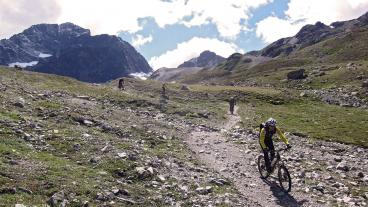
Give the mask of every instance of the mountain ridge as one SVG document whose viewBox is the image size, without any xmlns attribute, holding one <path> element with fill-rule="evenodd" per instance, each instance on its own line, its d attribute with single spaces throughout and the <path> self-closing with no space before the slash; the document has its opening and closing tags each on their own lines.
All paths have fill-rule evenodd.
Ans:
<svg viewBox="0 0 368 207">
<path fill-rule="evenodd" d="M 213 67 L 222 62 L 227 59 L 223 57 L 218 55 L 215 53 L 208 50 L 205 51 L 201 52 L 199 56 L 191 59 L 185 62 L 178 66 L 178 68 L 200 67 Z"/>
<path fill-rule="evenodd" d="M 31 70 L 39 72 L 50 73 L 72 77 L 85 82 L 104 82 L 115 79 L 122 76 L 126 76 L 132 73 L 140 72 L 149 73 L 152 69 L 142 55 L 137 52 L 130 44 L 124 41 L 120 37 L 103 34 L 101 35 L 91 36 L 90 30 L 83 28 L 71 23 L 65 23 L 61 24 L 42 24 L 34 25 L 20 33 L 15 35 L 8 39 L 4 39 L 0 41 L 0 64 L 5 65 L 9 65 L 12 63 L 27 63 L 32 62 L 37 63 L 28 68 Z"/>
</svg>

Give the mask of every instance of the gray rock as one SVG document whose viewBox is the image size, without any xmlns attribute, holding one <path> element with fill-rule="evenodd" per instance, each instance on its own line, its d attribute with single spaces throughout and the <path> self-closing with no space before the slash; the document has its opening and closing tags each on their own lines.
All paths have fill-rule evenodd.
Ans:
<svg viewBox="0 0 368 207">
<path fill-rule="evenodd" d="M 93 124 L 93 122 L 88 120 L 83 120 L 83 124 L 87 126 L 92 126 Z"/>
<path fill-rule="evenodd" d="M 357 175 L 357 177 L 362 178 L 364 177 L 364 173 L 362 172 L 358 172 Z"/>
<path fill-rule="evenodd" d="M 336 167 L 336 169 L 341 170 L 346 172 L 349 171 L 349 167 L 348 167 L 346 162 L 344 161 L 345 162 L 340 162 Z"/>
<path fill-rule="evenodd" d="M 305 97 L 306 95 L 306 93 L 305 92 L 301 92 L 299 96 L 301 97 Z"/>
<path fill-rule="evenodd" d="M 366 81 L 363 81 L 362 86 L 364 88 L 368 88 L 368 80 L 364 80 Z"/>
<path fill-rule="evenodd" d="M 16 192 L 16 188 L 1 188 L 0 191 L 0 195 L 3 194 L 15 194 Z"/>
<path fill-rule="evenodd" d="M 94 164 L 98 163 L 101 159 L 100 157 L 92 157 L 89 161 Z"/>
<path fill-rule="evenodd" d="M 306 174 L 304 170 L 301 170 L 299 174 L 298 175 L 299 178 L 305 178 Z"/>
<path fill-rule="evenodd" d="M 333 159 L 337 162 L 341 162 L 342 160 L 342 158 L 340 157 L 336 157 Z"/>
<path fill-rule="evenodd" d="M 109 197 L 100 192 L 96 194 L 96 200 L 103 201 L 108 201 L 109 199 Z"/>
<path fill-rule="evenodd" d="M 304 69 L 300 69 L 298 70 L 289 72 L 287 75 L 287 78 L 290 80 L 297 80 L 304 79 L 308 76 L 305 75 L 305 71 Z"/>
<path fill-rule="evenodd" d="M 165 182 L 166 180 L 166 179 L 163 175 L 159 175 L 156 177 L 160 180 L 158 181 Z"/>
<path fill-rule="evenodd" d="M 185 91 L 189 91 L 191 89 L 186 85 L 182 85 L 180 89 L 181 90 Z"/>
<path fill-rule="evenodd" d="M 143 175 L 146 171 L 144 167 L 136 167 L 136 169 L 135 169 L 138 174 L 139 175 Z"/>
<path fill-rule="evenodd" d="M 365 175 L 362 179 L 363 182 L 367 182 L 368 184 L 368 175 Z"/>
<path fill-rule="evenodd" d="M 123 159 L 128 157 L 127 153 L 123 152 L 117 154 L 119 158 L 122 158 Z"/>
<path fill-rule="evenodd" d="M 210 183 L 220 186 L 227 185 L 231 184 L 226 180 L 222 179 L 211 179 L 210 182 Z"/>
<path fill-rule="evenodd" d="M 23 139 L 26 141 L 31 141 L 32 140 L 32 136 L 30 134 L 26 133 L 25 132 Z"/>
<path fill-rule="evenodd" d="M 14 106 L 21 108 L 24 108 L 25 106 L 25 100 L 23 98 L 19 98 L 14 104 Z"/>
<path fill-rule="evenodd" d="M 202 195 L 206 195 L 212 192 L 213 190 L 212 186 L 208 186 L 204 187 L 200 187 L 196 189 L 196 191 L 197 193 Z"/>
<path fill-rule="evenodd" d="M 51 196 L 47 202 L 51 207 L 66 207 L 69 203 L 65 198 L 64 192 L 62 191 L 57 193 L 56 193 Z"/>
<path fill-rule="evenodd" d="M 75 151 L 79 151 L 81 148 L 81 144 L 77 143 L 76 142 L 73 146 L 73 148 Z"/>
</svg>

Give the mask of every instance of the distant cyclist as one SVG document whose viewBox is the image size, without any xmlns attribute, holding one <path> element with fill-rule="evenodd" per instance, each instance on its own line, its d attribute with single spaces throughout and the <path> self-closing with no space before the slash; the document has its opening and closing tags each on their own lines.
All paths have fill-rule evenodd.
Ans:
<svg viewBox="0 0 368 207">
<path fill-rule="evenodd" d="M 234 110 L 234 108 L 236 104 L 236 101 L 234 97 L 231 97 L 229 101 L 229 104 L 230 112 L 233 116 Z"/>
<path fill-rule="evenodd" d="M 271 118 L 270 118 L 263 124 L 261 124 L 260 129 L 261 127 L 260 134 L 260 139 L 259 141 L 264 154 L 265 162 L 267 171 L 271 173 L 271 161 L 274 159 L 275 155 L 274 147 L 272 138 L 275 133 L 277 133 L 279 137 L 287 146 L 287 148 L 291 148 L 291 147 L 283 132 L 276 126 L 277 123 L 275 119 Z M 269 155 L 269 151 L 271 156 L 271 160 L 270 162 Z"/>
</svg>

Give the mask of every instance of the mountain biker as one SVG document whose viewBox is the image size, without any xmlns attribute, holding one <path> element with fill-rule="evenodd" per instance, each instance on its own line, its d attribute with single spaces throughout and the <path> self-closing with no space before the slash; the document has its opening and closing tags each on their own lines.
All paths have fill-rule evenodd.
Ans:
<svg viewBox="0 0 368 207">
<path fill-rule="evenodd" d="M 272 138 L 275 133 L 277 133 L 280 139 L 286 144 L 288 149 L 291 148 L 291 147 L 283 132 L 276 126 L 277 123 L 275 119 L 271 118 L 270 118 L 263 124 L 261 124 L 260 139 L 259 141 L 264 154 L 265 161 L 267 172 L 271 173 L 271 161 L 274 159 L 275 155 L 274 147 Z M 268 155 L 270 151 L 271 156 L 271 160 L 270 162 L 269 155 Z"/>
<path fill-rule="evenodd" d="M 236 106 L 236 101 L 234 97 L 231 97 L 229 101 L 230 114 L 231 113 L 233 115 L 235 104 Z"/>
</svg>

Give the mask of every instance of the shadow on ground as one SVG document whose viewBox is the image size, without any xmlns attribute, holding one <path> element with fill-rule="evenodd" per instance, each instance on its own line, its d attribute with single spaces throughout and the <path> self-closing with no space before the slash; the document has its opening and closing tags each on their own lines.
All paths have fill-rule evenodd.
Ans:
<svg viewBox="0 0 368 207">
<path fill-rule="evenodd" d="M 300 201 L 298 201 L 291 195 L 287 193 L 284 193 L 278 183 L 274 181 L 263 179 L 262 179 L 264 183 L 265 183 L 270 186 L 270 190 L 272 191 L 273 195 L 277 200 L 275 200 L 276 203 L 281 206 L 290 207 L 299 207 L 308 202 L 308 200 L 304 199 Z"/>
</svg>

